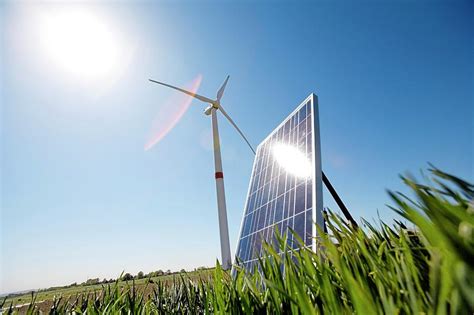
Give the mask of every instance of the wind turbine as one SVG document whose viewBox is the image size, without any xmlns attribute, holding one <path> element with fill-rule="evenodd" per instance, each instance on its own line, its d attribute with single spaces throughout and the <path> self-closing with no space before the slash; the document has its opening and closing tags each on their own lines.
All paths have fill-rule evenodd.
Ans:
<svg viewBox="0 0 474 315">
<path fill-rule="evenodd" d="M 204 112 L 206 115 L 211 116 L 211 120 L 213 135 L 214 161 L 215 167 L 215 174 L 217 197 L 218 212 L 220 236 L 220 240 L 222 260 L 222 267 L 226 270 L 230 269 L 232 263 L 231 260 L 228 226 L 224 185 L 219 133 L 218 128 L 217 114 L 216 113 L 218 109 L 243 138 L 255 155 L 255 151 L 243 133 L 223 108 L 220 102 L 230 76 L 227 77 L 217 93 L 216 99 L 211 99 L 169 84 L 150 79 L 149 81 L 174 89 L 191 96 L 209 105 Z"/>
</svg>

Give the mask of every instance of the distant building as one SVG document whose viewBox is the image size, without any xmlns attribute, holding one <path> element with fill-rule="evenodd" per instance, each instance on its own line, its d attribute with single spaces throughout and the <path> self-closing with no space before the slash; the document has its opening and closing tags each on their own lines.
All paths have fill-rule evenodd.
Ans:
<svg viewBox="0 0 474 315">
<path fill-rule="evenodd" d="M 283 235 L 290 227 L 303 239 L 306 246 L 316 250 L 315 238 L 317 231 L 313 222 L 323 227 L 322 175 L 321 161 L 319 117 L 317 96 L 311 93 L 257 148 L 247 198 L 242 221 L 237 249 L 235 255 L 242 263 L 246 269 L 252 268 L 260 254 L 263 240 L 273 243 L 276 229 Z M 293 236 L 289 233 L 288 243 L 294 248 L 298 247 L 297 243 L 293 241 Z"/>
</svg>

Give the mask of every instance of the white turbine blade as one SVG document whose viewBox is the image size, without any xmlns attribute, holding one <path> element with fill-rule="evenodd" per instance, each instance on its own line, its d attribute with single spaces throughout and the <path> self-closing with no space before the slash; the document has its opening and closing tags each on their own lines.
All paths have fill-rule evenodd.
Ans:
<svg viewBox="0 0 474 315">
<path fill-rule="evenodd" d="M 222 97 L 224 93 L 224 91 L 230 76 L 228 75 L 224 82 L 220 88 L 217 93 L 217 101 L 221 101 L 220 100 Z"/>
<path fill-rule="evenodd" d="M 174 89 L 191 96 L 200 100 L 207 103 L 214 103 L 214 101 L 208 98 L 197 94 L 171 85 L 161 82 L 155 80 L 149 79 L 149 81 Z"/>
<path fill-rule="evenodd" d="M 235 128 L 245 141 L 254 154 L 256 154 L 255 150 L 254 149 L 248 140 L 243 133 L 230 117 L 225 111 L 222 107 L 223 106 L 219 105 L 219 109 L 221 112 L 233 126 Z"/>
</svg>

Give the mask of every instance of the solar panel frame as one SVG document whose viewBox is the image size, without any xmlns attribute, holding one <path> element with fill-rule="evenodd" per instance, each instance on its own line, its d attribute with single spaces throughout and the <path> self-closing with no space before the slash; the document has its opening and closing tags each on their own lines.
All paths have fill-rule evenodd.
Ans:
<svg viewBox="0 0 474 315">
<path fill-rule="evenodd" d="M 282 233 L 287 229 L 288 223 L 296 230 L 293 221 L 297 220 L 298 224 L 304 224 L 303 233 L 308 235 L 300 235 L 307 246 L 316 252 L 316 244 L 317 230 L 314 221 L 322 228 L 324 224 L 322 213 L 323 208 L 322 191 L 322 179 L 318 100 L 316 95 L 312 93 L 289 114 L 257 147 L 240 228 L 235 254 L 248 270 L 260 255 L 261 237 L 267 241 L 272 237 L 276 225 Z M 302 142 L 305 147 L 305 155 L 311 159 L 313 174 L 302 183 L 296 184 L 298 179 L 294 176 L 288 176 L 286 171 L 282 171 L 282 167 L 274 161 L 269 162 L 270 156 L 268 150 L 275 140 L 276 135 L 280 138 L 288 136 L 287 140 L 299 147 Z M 303 209 L 295 215 L 296 201 L 301 208 L 301 186 L 305 189 L 303 196 Z M 278 204 L 283 205 L 281 213 L 277 214 Z M 293 247 L 292 236 L 289 236 L 289 245 Z M 284 220 L 275 220 L 277 215 L 281 215 Z M 256 255 L 249 257 L 251 250 L 256 251 Z M 300 122 L 300 118 L 306 119 L 305 126 Z M 311 233 L 309 236 L 308 226 L 311 222 Z M 273 200 L 268 200 L 269 196 L 276 196 Z M 299 139 L 300 133 L 304 135 L 304 139 Z M 298 128 L 298 132 L 293 132 L 293 128 Z M 309 181 L 312 189 L 307 189 Z M 307 204 L 310 198 L 311 208 Z M 311 146 L 311 153 L 309 150 L 306 146 Z M 293 208 L 287 205 L 293 203 Z M 263 232 L 263 237 L 257 236 Z M 284 193 L 279 195 L 282 188 Z M 311 217 L 307 214 L 311 210 Z M 261 205 L 255 209 L 256 204 Z M 300 223 L 302 218 L 305 223 Z"/>
</svg>

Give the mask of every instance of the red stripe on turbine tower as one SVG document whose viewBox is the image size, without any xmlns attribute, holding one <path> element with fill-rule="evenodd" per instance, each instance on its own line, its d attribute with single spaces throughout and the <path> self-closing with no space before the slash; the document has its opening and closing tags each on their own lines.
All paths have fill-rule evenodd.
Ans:
<svg viewBox="0 0 474 315">
<path fill-rule="evenodd" d="M 223 172 L 217 172 L 216 171 L 215 176 L 216 179 L 223 178 Z"/>
</svg>

